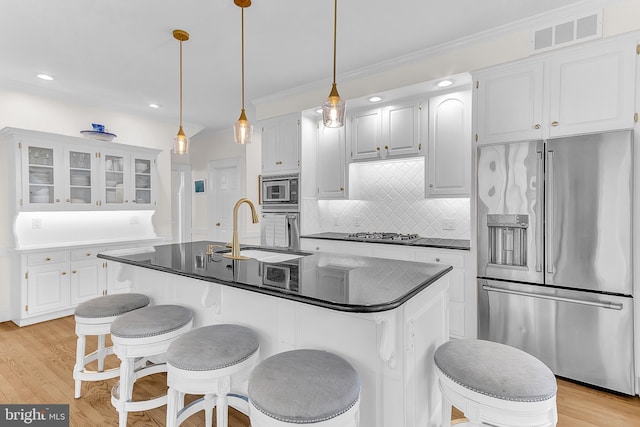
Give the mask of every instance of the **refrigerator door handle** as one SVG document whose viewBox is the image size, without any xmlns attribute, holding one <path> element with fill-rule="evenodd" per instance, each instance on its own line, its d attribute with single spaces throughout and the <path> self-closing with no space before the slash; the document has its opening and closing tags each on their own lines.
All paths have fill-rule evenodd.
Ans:
<svg viewBox="0 0 640 427">
<path fill-rule="evenodd" d="M 537 205 L 536 214 L 536 222 L 537 220 L 536 229 L 536 260 L 535 267 L 537 272 L 542 272 L 543 270 L 542 262 L 543 256 L 543 229 L 544 225 L 543 210 L 543 196 L 544 176 L 544 154 L 542 150 L 537 151 L 537 187 L 536 201 Z"/>
<path fill-rule="evenodd" d="M 547 187 L 546 196 L 546 203 L 547 211 L 546 220 L 547 224 L 546 253 L 546 259 L 547 273 L 551 274 L 555 271 L 552 264 L 553 258 L 553 233 L 554 225 L 553 221 L 554 207 L 553 205 L 554 195 L 553 154 L 553 150 L 549 150 L 547 153 L 547 179 L 546 183 Z"/>
<path fill-rule="evenodd" d="M 623 310 L 623 304 L 619 303 L 605 301 L 601 302 L 596 302 L 556 296 L 514 290 L 499 288 L 487 285 L 482 285 L 483 290 L 529 297 L 545 299 L 564 302 L 598 307 L 608 309 L 619 310 Z"/>
</svg>

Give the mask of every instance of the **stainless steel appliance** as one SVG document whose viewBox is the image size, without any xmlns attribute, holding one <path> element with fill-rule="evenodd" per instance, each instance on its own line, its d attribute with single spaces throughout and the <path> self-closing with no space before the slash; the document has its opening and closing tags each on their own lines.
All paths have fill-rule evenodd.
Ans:
<svg viewBox="0 0 640 427">
<path fill-rule="evenodd" d="M 260 182 L 260 201 L 263 212 L 299 212 L 299 174 L 289 174 L 286 175 L 262 176 Z"/>
<path fill-rule="evenodd" d="M 618 131 L 606 133 L 478 147 L 477 163 L 477 190 L 479 338 L 500 342 L 520 348 L 540 358 L 557 375 L 629 394 L 634 394 L 632 258 L 632 131 Z"/>
<path fill-rule="evenodd" d="M 300 214 L 296 212 L 266 212 L 262 214 L 261 227 L 261 245 L 265 246 L 285 248 L 293 250 L 300 250 Z"/>
</svg>

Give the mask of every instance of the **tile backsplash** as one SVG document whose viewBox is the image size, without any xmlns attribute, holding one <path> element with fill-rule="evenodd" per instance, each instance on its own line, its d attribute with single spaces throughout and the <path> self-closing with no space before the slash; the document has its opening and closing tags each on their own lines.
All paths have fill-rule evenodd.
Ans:
<svg viewBox="0 0 640 427">
<path fill-rule="evenodd" d="M 313 198 L 304 199 L 302 206 L 302 234 L 310 234 L 322 232 L 345 232 L 372 231 L 407 233 L 416 233 L 424 237 L 439 238 L 470 239 L 470 207 L 469 198 L 437 198 L 425 199 L 424 157 L 406 159 L 359 163 L 351 163 L 349 172 L 350 200 L 317 200 Z"/>
</svg>

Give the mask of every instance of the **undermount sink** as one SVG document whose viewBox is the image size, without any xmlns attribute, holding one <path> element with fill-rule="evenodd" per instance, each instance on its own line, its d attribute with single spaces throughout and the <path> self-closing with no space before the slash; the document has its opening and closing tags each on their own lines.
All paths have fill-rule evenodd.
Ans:
<svg viewBox="0 0 640 427">
<path fill-rule="evenodd" d="M 250 258 L 255 259 L 262 262 L 275 263 L 282 262 L 303 257 L 308 254 L 295 254 L 283 252 L 270 251 L 266 250 L 256 249 L 240 249 L 240 255 Z M 228 253 L 231 251 L 228 250 L 223 253 Z"/>
</svg>

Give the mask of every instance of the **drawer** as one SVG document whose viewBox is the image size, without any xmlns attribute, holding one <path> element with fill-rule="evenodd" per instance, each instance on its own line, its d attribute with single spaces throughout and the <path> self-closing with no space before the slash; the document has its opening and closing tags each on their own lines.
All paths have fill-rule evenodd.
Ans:
<svg viewBox="0 0 640 427">
<path fill-rule="evenodd" d="M 71 251 L 71 260 L 74 261 L 89 259 L 96 259 L 97 254 L 104 251 L 104 248 L 97 248 L 93 247 L 89 248 L 74 250 Z"/>
<path fill-rule="evenodd" d="M 455 254 L 448 252 L 424 251 L 419 250 L 415 252 L 415 260 L 420 262 L 435 263 L 440 263 L 444 264 L 451 265 L 455 268 L 464 268 L 464 255 L 460 254 Z"/>
<path fill-rule="evenodd" d="M 69 251 L 53 251 L 49 252 L 34 253 L 27 255 L 27 265 L 31 266 L 69 262 L 70 258 Z"/>
</svg>

